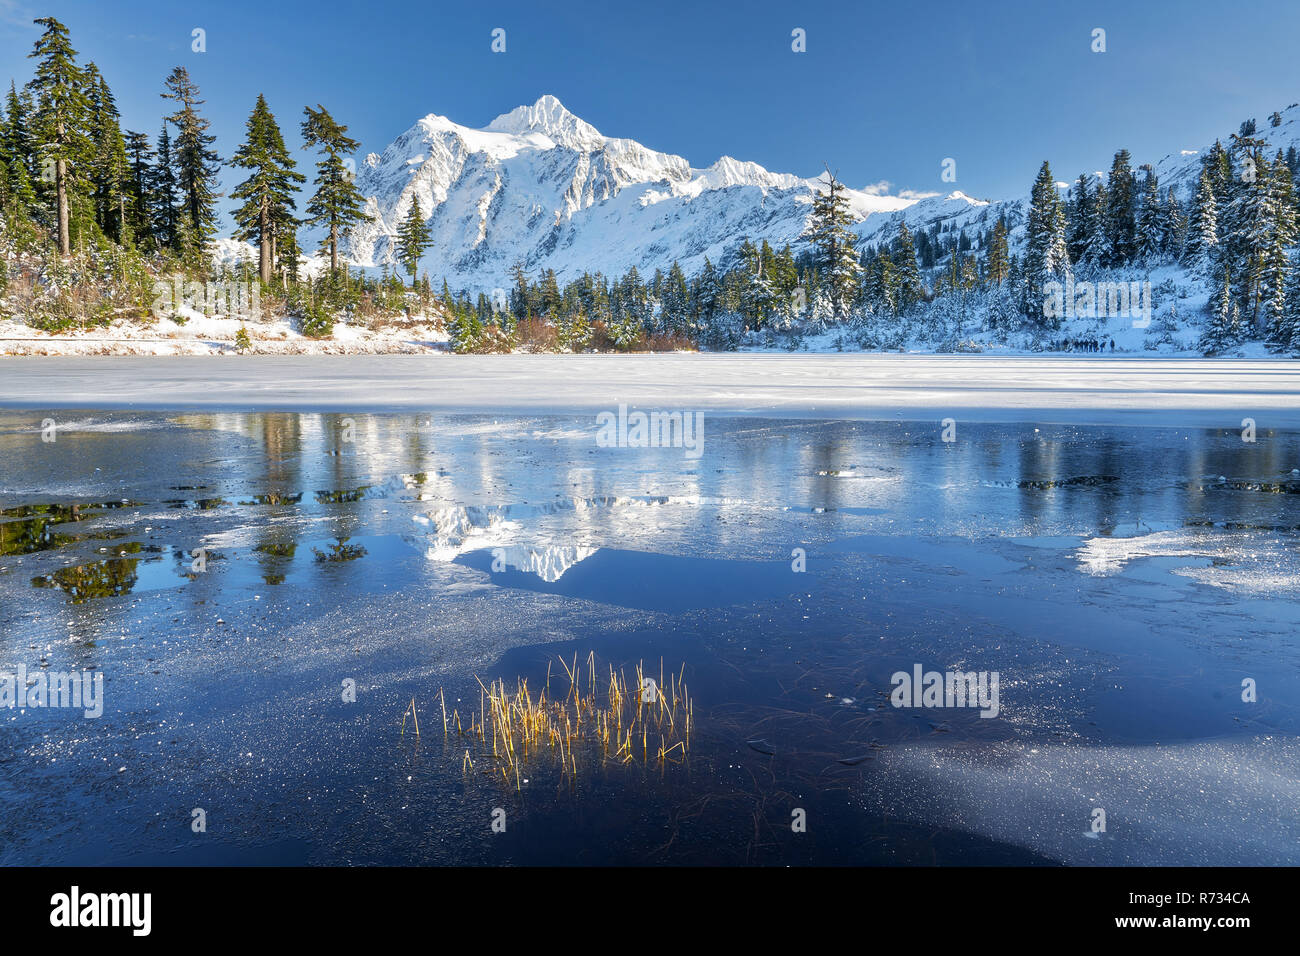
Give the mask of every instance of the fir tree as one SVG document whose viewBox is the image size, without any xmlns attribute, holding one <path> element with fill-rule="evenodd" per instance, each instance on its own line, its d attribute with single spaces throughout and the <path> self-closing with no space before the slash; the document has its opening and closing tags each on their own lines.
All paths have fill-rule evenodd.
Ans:
<svg viewBox="0 0 1300 956">
<path fill-rule="evenodd" d="M 177 111 L 165 118 L 178 130 L 172 149 L 183 213 L 180 217 L 180 244 L 187 253 L 197 253 L 216 232 L 217 226 L 215 203 L 219 195 L 216 190 L 220 159 L 211 147 L 216 138 L 208 132 L 209 122 L 200 115 L 198 109 L 204 101 L 199 98 L 199 91 L 184 67 L 177 66 L 165 81 L 167 92 L 159 95 L 177 104 Z"/>
<path fill-rule="evenodd" d="M 151 177 L 153 152 L 147 134 L 140 132 L 126 131 L 126 148 L 130 169 L 128 219 L 132 233 L 138 242 L 144 242 L 153 237 L 152 207 L 153 203 Z"/>
<path fill-rule="evenodd" d="M 28 183 L 37 175 L 35 160 L 35 148 L 30 123 L 31 104 L 30 97 L 26 90 L 21 97 L 12 81 L 4 108 L 3 149 L 6 165 L 11 166 L 16 161 L 24 166 Z"/>
<path fill-rule="evenodd" d="M 306 118 L 302 124 L 302 134 L 307 148 L 319 148 L 322 158 L 317 164 L 316 191 L 307 209 L 310 224 L 325 225 L 328 229 L 327 243 L 330 253 L 331 270 L 336 272 L 339 267 L 339 242 L 350 230 L 352 226 L 366 219 L 365 200 L 354 182 L 354 178 L 344 163 L 344 156 L 354 153 L 360 144 L 346 135 L 348 127 L 337 123 L 324 107 L 318 104 L 317 110 L 305 107 Z"/>
<path fill-rule="evenodd" d="M 1163 221 L 1164 215 L 1159 192 L 1158 179 L 1152 167 L 1148 165 L 1143 167 L 1145 174 L 1143 182 L 1141 206 L 1138 213 L 1135 240 L 1136 244 L 1135 251 L 1136 257 L 1149 267 L 1155 264 L 1159 259 L 1164 237 Z"/>
<path fill-rule="evenodd" d="M 1082 263 L 1086 259 L 1092 237 L 1096 229 L 1096 218 L 1095 198 L 1089 189 L 1090 177 L 1082 173 L 1078 178 L 1072 193 L 1068 221 L 1068 234 L 1067 249 L 1071 263 Z"/>
<path fill-rule="evenodd" d="M 1208 168 L 1203 168 L 1198 179 L 1198 187 L 1189 218 L 1182 258 L 1183 262 L 1194 269 L 1206 267 L 1218 245 L 1218 227 L 1217 206 L 1211 174 Z"/>
<path fill-rule="evenodd" d="M 81 169 L 91 155 L 91 142 L 87 130 L 90 103 L 86 94 L 84 73 L 76 63 L 76 52 L 70 45 L 67 28 L 56 19 L 47 17 L 33 21 L 46 28 L 29 57 L 39 60 L 34 75 L 27 87 L 35 99 L 32 127 L 42 172 L 41 180 L 47 180 L 46 171 L 52 173 L 54 188 L 58 251 L 64 258 L 71 254 L 70 206 L 74 189 L 79 191 L 86 180 Z"/>
<path fill-rule="evenodd" d="M 1006 281 L 1009 271 L 1009 256 L 1007 234 L 1005 220 L 1000 217 L 994 227 L 992 237 L 987 249 L 984 269 L 986 280 L 996 286 L 1000 286 Z"/>
<path fill-rule="evenodd" d="M 720 306 L 722 291 L 717 269 L 706 256 L 704 267 L 694 285 L 692 300 L 692 311 L 695 323 L 694 331 L 698 334 L 711 326 Z"/>
<path fill-rule="evenodd" d="M 1285 321 L 1287 291 L 1290 270 L 1290 261 L 1287 250 L 1296 240 L 1296 220 L 1290 172 L 1280 151 L 1268 170 L 1268 181 L 1264 187 L 1268 197 L 1270 212 L 1273 221 L 1271 234 L 1262 254 L 1261 295 L 1267 325 L 1271 328 L 1279 328 Z"/>
<path fill-rule="evenodd" d="M 1105 228 L 1107 243 L 1107 257 L 1103 265 L 1112 267 L 1127 264 L 1133 260 L 1136 250 L 1136 223 L 1137 201 L 1134 175 L 1130 163 L 1130 155 L 1127 150 L 1121 150 L 1115 155 L 1107 182 L 1107 198 Z"/>
<path fill-rule="evenodd" d="M 413 286 L 419 263 L 431 241 L 431 230 L 426 222 L 417 197 L 413 197 L 411 205 L 398 230 L 396 241 L 396 254 L 398 261 L 402 263 L 411 277 Z"/>
<path fill-rule="evenodd" d="M 1092 231 L 1087 240 L 1084 255 L 1084 262 L 1091 265 L 1104 265 L 1108 262 L 1110 253 L 1110 244 L 1107 230 L 1109 203 L 1109 194 L 1104 183 L 1098 181 L 1094 195 L 1092 221 Z"/>
<path fill-rule="evenodd" d="M 1033 185 L 1026 225 L 1026 240 L 1025 247 L 1026 313 L 1032 311 L 1034 297 L 1040 296 L 1046 283 L 1067 277 L 1070 266 L 1066 244 L 1064 215 L 1061 200 L 1048 163 L 1044 161 Z"/>
<path fill-rule="evenodd" d="M 1281 317 L 1272 330 L 1272 343 L 1279 349 L 1290 351 L 1300 350 L 1300 255 L 1291 261 L 1284 308 Z"/>
<path fill-rule="evenodd" d="M 1185 240 L 1187 223 L 1182 204 L 1175 195 L 1174 188 L 1170 185 L 1163 206 L 1163 211 L 1161 235 L 1162 252 L 1174 258 L 1180 257 Z"/>
<path fill-rule="evenodd" d="M 263 96 L 259 94 L 253 110 L 247 121 L 245 142 L 232 157 L 231 166 L 251 171 L 249 177 L 232 191 L 231 197 L 245 202 L 233 212 L 240 239 L 257 240 L 259 252 L 259 273 L 262 283 L 270 282 L 276 258 L 275 244 L 290 242 L 296 222 L 292 215 L 296 185 L 305 182 L 305 177 L 296 171 L 296 164 L 285 146 L 282 134 Z"/>
<path fill-rule="evenodd" d="M 919 270 L 911 233 L 904 221 L 900 226 L 891 260 L 893 267 L 893 281 L 895 300 L 895 308 L 899 311 L 905 311 L 921 301 L 925 294 Z"/>
<path fill-rule="evenodd" d="M 660 306 L 661 323 L 665 331 L 675 334 L 685 334 L 689 332 L 689 296 L 685 274 L 675 259 L 665 279 Z"/>
<path fill-rule="evenodd" d="M 1199 343 L 1200 350 L 1206 355 L 1217 354 L 1237 344 L 1239 332 L 1237 318 L 1237 307 L 1233 300 L 1231 288 L 1230 270 L 1224 269 L 1224 281 L 1219 296 L 1212 304 L 1212 309 Z"/>
<path fill-rule="evenodd" d="M 97 224 L 104 234 L 119 242 L 127 242 L 133 237 L 128 215 L 131 189 L 131 173 L 125 138 L 120 127 L 120 117 L 111 90 L 93 62 L 87 64 L 86 72 L 93 151 L 90 176 Z"/>
<path fill-rule="evenodd" d="M 815 249 L 815 259 L 821 275 L 821 280 L 830 297 L 834 319 L 839 320 L 846 319 L 858 285 L 861 268 L 855 252 L 856 236 L 848 229 L 853 220 L 849 211 L 845 188 L 827 168 L 824 190 L 819 189 L 814 193 L 811 213 L 806 234 Z"/>
<path fill-rule="evenodd" d="M 157 160 L 151 172 L 150 192 L 154 200 L 154 223 L 151 231 L 160 238 L 163 245 L 174 252 L 180 251 L 179 206 L 180 202 L 179 189 L 169 131 L 164 121 L 158 139 Z"/>
</svg>

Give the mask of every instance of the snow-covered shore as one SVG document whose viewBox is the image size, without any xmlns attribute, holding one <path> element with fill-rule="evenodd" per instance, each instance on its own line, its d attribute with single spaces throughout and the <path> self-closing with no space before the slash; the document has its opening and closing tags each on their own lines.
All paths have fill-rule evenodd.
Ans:
<svg viewBox="0 0 1300 956">
<path fill-rule="evenodd" d="M 612 410 L 620 404 L 647 409 L 701 410 L 710 414 L 877 420 L 1005 421 L 1241 428 L 1243 418 L 1253 418 L 1259 430 L 1300 427 L 1300 363 L 1283 359 L 1214 359 L 1089 356 L 1056 357 L 863 354 L 695 354 L 455 356 L 431 353 L 425 355 L 93 357 L 13 357 L 0 359 L 0 406 L 40 409 L 70 408 L 231 409 L 351 411 L 416 410 L 546 414 Z"/>
<path fill-rule="evenodd" d="M 166 320 L 148 324 L 118 320 L 104 327 L 48 333 L 13 320 L 0 319 L 0 356 L 192 356 L 233 354 L 239 351 L 234 341 L 240 328 L 245 329 L 250 339 L 248 350 L 257 354 L 296 355 L 421 353 L 446 347 L 447 334 L 430 323 L 413 322 L 372 328 L 336 322 L 331 337 L 317 339 L 302 334 L 287 316 L 264 322 L 245 322 L 238 318 L 209 316 L 185 309 L 188 319 L 183 326 Z"/>
</svg>

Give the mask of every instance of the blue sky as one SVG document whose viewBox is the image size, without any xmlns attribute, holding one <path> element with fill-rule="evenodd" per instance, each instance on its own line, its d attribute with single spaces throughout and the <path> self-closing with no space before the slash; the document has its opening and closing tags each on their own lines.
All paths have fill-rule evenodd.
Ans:
<svg viewBox="0 0 1300 956">
<path fill-rule="evenodd" d="M 949 191 L 939 174 L 945 157 L 957 160 L 957 188 L 977 197 L 998 198 L 1026 193 L 1040 162 L 1049 158 L 1058 180 L 1106 167 L 1115 149 L 1124 145 L 1140 163 L 1224 136 L 1249 116 L 1259 119 L 1300 99 L 1300 2 L 1259 0 L 1246 8 L 1226 2 L 892 2 L 596 3 L 301 2 L 297 0 L 112 3 L 0 0 L 0 55 L 21 85 L 30 75 L 31 17 L 52 14 L 68 25 L 81 57 L 96 60 L 119 99 L 125 127 L 156 134 L 166 104 L 158 97 L 164 77 L 177 63 L 187 66 L 203 91 L 223 159 L 234 153 L 256 94 L 264 93 L 294 146 L 304 104 L 323 103 L 363 144 L 362 151 L 379 150 L 421 116 L 432 111 L 473 127 L 548 92 L 607 135 L 630 137 L 704 167 L 724 153 L 784 172 L 815 176 L 826 161 L 853 187 L 888 181 L 894 190 Z M 507 53 L 491 53 L 491 30 L 506 29 Z M 807 53 L 791 52 L 791 30 L 806 29 Z M 206 29 L 207 52 L 191 51 L 191 30 Z M 1106 29 L 1106 53 L 1091 52 L 1092 30 Z"/>
</svg>

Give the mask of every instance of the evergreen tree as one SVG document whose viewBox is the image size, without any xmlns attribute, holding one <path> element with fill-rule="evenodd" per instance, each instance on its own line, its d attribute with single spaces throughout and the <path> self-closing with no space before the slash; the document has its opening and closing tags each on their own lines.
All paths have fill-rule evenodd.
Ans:
<svg viewBox="0 0 1300 956">
<path fill-rule="evenodd" d="M 1218 227 L 1217 206 L 1211 174 L 1208 168 L 1202 168 L 1198 181 L 1198 185 L 1188 224 L 1182 258 L 1183 262 L 1194 269 L 1206 267 L 1218 245 Z"/>
<path fill-rule="evenodd" d="M 848 229 L 853 220 L 849 211 L 845 188 L 827 168 L 824 190 L 817 190 L 813 195 L 812 210 L 806 235 L 813 245 L 822 283 L 830 297 L 833 315 L 836 320 L 846 319 L 857 289 L 861 267 L 855 252 L 856 236 Z"/>
<path fill-rule="evenodd" d="M 997 286 L 1001 286 L 1007 280 L 1009 269 L 1009 256 L 1007 234 L 1005 220 L 1000 217 L 994 228 L 992 237 L 987 249 L 984 269 L 986 280 Z"/>
<path fill-rule="evenodd" d="M 199 114 L 198 109 L 204 101 L 199 98 L 199 91 L 184 67 L 177 66 L 165 81 L 167 92 L 159 95 L 178 104 L 175 112 L 165 118 L 176 127 L 177 133 L 172 149 L 176 170 L 177 184 L 181 195 L 180 244 L 186 253 L 198 253 L 217 231 L 217 221 L 215 203 L 219 195 L 216 190 L 220 159 L 211 147 L 216 138 L 208 132 L 209 122 Z"/>
<path fill-rule="evenodd" d="M 1181 255 L 1186 236 L 1187 222 L 1182 205 L 1175 194 L 1174 188 L 1169 186 L 1163 208 L 1161 236 L 1162 252 L 1176 259 Z"/>
<path fill-rule="evenodd" d="M 245 142 L 232 157 L 231 166 L 251 171 L 249 177 L 232 191 L 231 197 L 245 202 L 233 212 L 240 239 L 257 240 L 259 251 L 259 273 L 262 283 L 270 282 L 276 258 L 275 244 L 290 241 L 296 222 L 292 215 L 296 185 L 305 182 L 305 177 L 296 171 L 296 164 L 286 148 L 281 131 L 263 96 L 260 94 L 247 121 Z"/>
<path fill-rule="evenodd" d="M 1072 192 L 1068 222 L 1067 252 L 1072 263 L 1081 263 L 1085 261 L 1096 226 L 1095 218 L 1096 214 L 1095 198 L 1089 189 L 1090 178 L 1085 174 L 1080 174 Z"/>
<path fill-rule="evenodd" d="M 129 195 L 127 213 L 131 231 L 138 242 L 145 242 L 153 237 L 151 176 L 153 151 L 146 133 L 126 131 L 126 150 L 130 167 Z"/>
<path fill-rule="evenodd" d="M 1275 347 L 1284 350 L 1293 351 L 1300 350 L 1300 255 L 1291 262 L 1285 300 L 1285 306 L 1279 321 L 1273 327 L 1271 339 Z"/>
<path fill-rule="evenodd" d="M 339 265 L 338 242 L 356 224 L 366 219 L 365 201 L 342 159 L 359 149 L 359 142 L 346 136 L 348 127 L 337 123 L 324 107 L 318 104 L 317 110 L 305 107 L 306 120 L 302 124 L 302 134 L 307 148 L 319 148 L 323 157 L 317 164 L 316 191 L 307 209 L 310 223 L 328 226 L 328 246 L 330 253 L 331 270 L 337 272 Z"/>
<path fill-rule="evenodd" d="M 553 269 L 548 269 L 542 275 L 538 285 L 537 296 L 539 311 L 543 316 L 553 316 L 559 313 L 562 301 L 557 278 Z"/>
<path fill-rule="evenodd" d="M 1260 296 L 1263 302 L 1266 324 L 1274 330 L 1285 323 L 1287 289 L 1291 264 L 1287 250 L 1296 241 L 1297 227 L 1290 172 L 1280 150 L 1268 171 L 1268 182 L 1264 185 L 1273 221 L 1271 234 L 1263 252 Z"/>
<path fill-rule="evenodd" d="M 1110 244 L 1107 229 L 1109 218 L 1109 194 L 1104 183 L 1098 181 L 1094 196 L 1092 220 L 1093 229 L 1087 241 L 1084 253 L 1084 262 L 1093 265 L 1103 265 L 1108 262 L 1110 251 Z"/>
<path fill-rule="evenodd" d="M 1159 259 L 1164 237 L 1163 221 L 1164 217 L 1159 191 L 1158 179 L 1153 168 L 1149 165 L 1143 167 L 1145 173 L 1142 190 L 1142 198 L 1138 213 L 1136 233 L 1136 257 L 1149 267 L 1156 264 Z"/>
<path fill-rule="evenodd" d="M 661 300 L 660 309 L 661 323 L 665 331 L 678 335 L 690 333 L 689 313 L 689 296 L 685 274 L 675 259 L 665 279 Z"/>
<path fill-rule="evenodd" d="M 711 326 L 720 306 L 722 292 L 720 279 L 716 268 L 706 256 L 704 267 L 694 285 L 692 307 L 695 326 L 693 331 L 698 335 Z"/>
<path fill-rule="evenodd" d="M 126 143 L 120 124 L 120 117 L 113 95 L 94 62 L 86 64 L 86 79 L 90 109 L 90 126 L 93 152 L 90 175 L 96 222 L 105 235 L 119 242 L 129 242 L 133 237 L 128 215 L 131 189 L 131 173 Z"/>
<path fill-rule="evenodd" d="M 181 243 L 179 215 L 180 195 L 169 131 L 164 121 L 158 139 L 157 160 L 150 175 L 150 192 L 154 201 L 154 220 L 151 231 L 158 236 L 165 247 L 174 252 L 179 252 Z"/>
<path fill-rule="evenodd" d="M 84 73 L 76 63 L 76 52 L 70 45 L 67 28 L 55 18 L 47 17 L 33 21 L 46 28 L 29 57 L 39 60 L 34 75 L 28 86 L 36 104 L 31 126 L 44 182 L 52 172 L 54 190 L 58 251 L 64 258 L 71 254 L 71 214 L 72 192 L 81 191 L 85 183 L 84 166 L 92 153 L 91 142 L 87 131 L 90 103 L 86 94 Z"/>
<path fill-rule="evenodd" d="M 511 267 L 511 275 L 514 280 L 509 301 L 509 312 L 515 322 L 522 322 L 530 318 L 534 311 L 533 298 L 525 265 L 522 261 L 518 261 Z"/>
<path fill-rule="evenodd" d="M 1136 224 L 1137 202 L 1135 180 L 1130 163 L 1130 155 L 1127 150 L 1121 150 L 1115 155 L 1107 182 L 1107 197 L 1105 230 L 1107 243 L 1106 260 L 1103 264 L 1111 267 L 1124 265 L 1132 261 L 1136 252 Z"/>
<path fill-rule="evenodd" d="M 20 96 L 13 81 L 4 106 L 5 123 L 3 130 L 3 151 L 6 165 L 11 167 L 15 160 L 24 166 L 28 184 L 37 174 L 35 159 L 35 146 L 30 125 L 31 103 L 30 96 L 26 91 Z"/>
<path fill-rule="evenodd" d="M 1045 283 L 1067 277 L 1070 266 L 1066 244 L 1064 215 L 1061 200 L 1048 163 L 1044 161 L 1033 185 L 1026 227 L 1025 260 L 1024 272 L 1026 283 L 1026 313 L 1030 313 L 1035 305 L 1035 298 L 1041 296 Z"/>
<path fill-rule="evenodd" d="M 925 293 L 919 270 L 911 232 L 904 221 L 900 226 L 891 260 L 893 267 L 893 278 L 894 304 L 897 311 L 905 311 L 923 300 Z"/>
<path fill-rule="evenodd" d="M 1207 355 L 1219 353 L 1237 344 L 1239 333 L 1237 318 L 1237 307 L 1233 300 L 1231 288 L 1230 271 L 1225 268 L 1223 284 L 1219 296 L 1212 304 L 1212 309 L 1199 343 L 1200 350 Z"/>
<path fill-rule="evenodd" d="M 561 316 L 557 324 L 557 338 L 560 349 L 576 353 L 585 351 L 591 341 L 593 334 L 592 325 L 583 307 L 579 304 L 576 309 Z"/>
<path fill-rule="evenodd" d="M 746 238 L 739 253 L 744 266 L 744 283 L 741 310 L 747 329 L 761 329 L 768 323 L 775 304 L 775 299 L 769 278 L 764 272 L 764 257 L 761 249 Z"/>
<path fill-rule="evenodd" d="M 404 265 L 414 284 L 414 278 L 418 270 L 419 263 L 431 241 L 431 230 L 425 220 L 417 197 L 413 197 L 411 205 L 398 230 L 396 245 L 397 259 Z"/>
</svg>

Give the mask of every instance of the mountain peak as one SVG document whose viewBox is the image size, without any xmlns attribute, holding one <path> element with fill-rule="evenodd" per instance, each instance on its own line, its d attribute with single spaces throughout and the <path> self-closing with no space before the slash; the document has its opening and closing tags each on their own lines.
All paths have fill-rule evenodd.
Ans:
<svg viewBox="0 0 1300 956">
<path fill-rule="evenodd" d="M 509 112 L 499 116 L 486 127 L 487 131 L 517 134 L 540 133 L 559 145 L 580 150 L 600 149 L 606 141 L 599 131 L 572 113 L 553 95 L 545 94 L 530 106 L 520 106 Z"/>
</svg>

